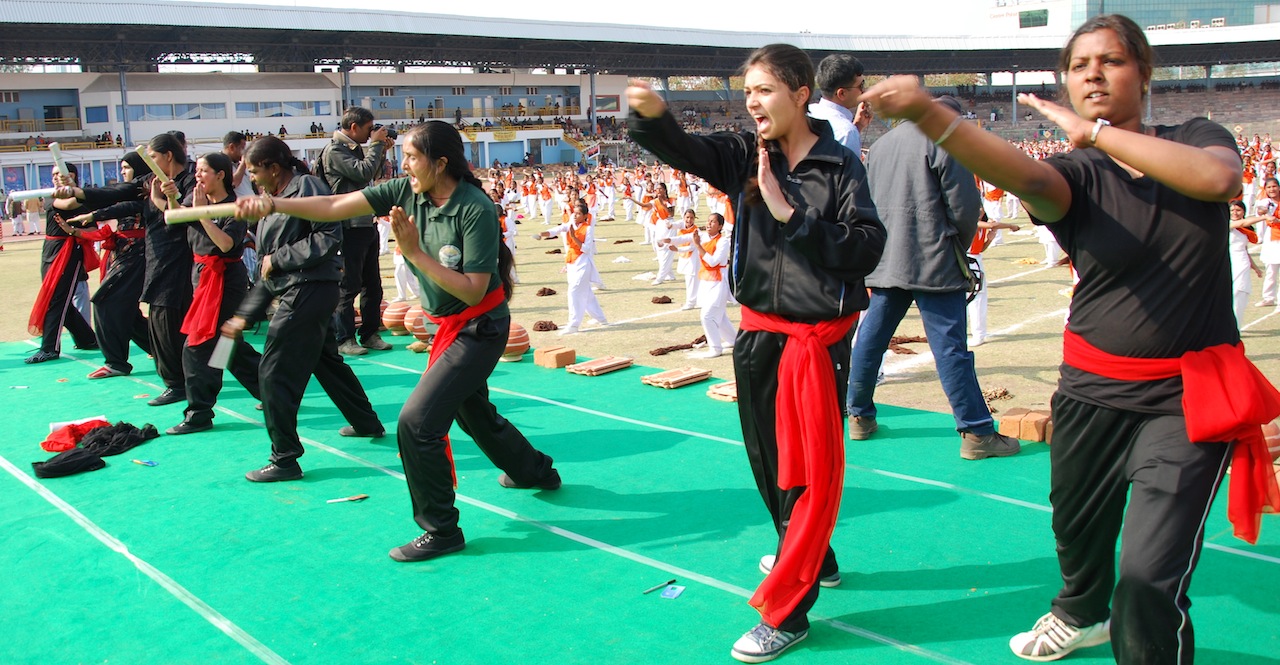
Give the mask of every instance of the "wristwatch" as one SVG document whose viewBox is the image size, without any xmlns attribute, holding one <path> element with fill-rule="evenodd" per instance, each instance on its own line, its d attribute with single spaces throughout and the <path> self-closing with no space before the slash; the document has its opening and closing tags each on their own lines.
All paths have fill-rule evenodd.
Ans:
<svg viewBox="0 0 1280 665">
<path fill-rule="evenodd" d="M 1103 118 L 1097 118 L 1097 119 L 1091 133 L 1090 138 L 1091 144 L 1095 144 L 1101 128 L 1105 126 L 1111 126 L 1111 123 L 1107 120 Z"/>
</svg>

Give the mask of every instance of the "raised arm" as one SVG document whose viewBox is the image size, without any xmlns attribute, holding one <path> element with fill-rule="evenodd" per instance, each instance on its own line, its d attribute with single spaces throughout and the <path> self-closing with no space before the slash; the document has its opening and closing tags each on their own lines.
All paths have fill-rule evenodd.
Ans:
<svg viewBox="0 0 1280 665">
<path fill-rule="evenodd" d="M 374 214 L 373 208 L 361 191 L 356 191 L 345 194 L 291 198 L 276 198 L 266 195 L 242 198 L 236 201 L 236 216 L 242 219 L 257 220 L 275 211 L 303 219 L 320 222 L 335 222 L 358 216 Z"/>
</svg>

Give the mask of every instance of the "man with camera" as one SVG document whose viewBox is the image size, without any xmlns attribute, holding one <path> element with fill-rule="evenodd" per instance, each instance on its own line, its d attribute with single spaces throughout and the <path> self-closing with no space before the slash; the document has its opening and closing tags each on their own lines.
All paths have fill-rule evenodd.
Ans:
<svg viewBox="0 0 1280 665">
<path fill-rule="evenodd" d="M 377 227 L 371 214 L 344 220 L 342 253 L 344 269 L 334 327 L 341 355 L 365 355 L 368 349 L 387 350 L 393 348 L 377 334 L 381 320 L 380 307 L 383 296 L 379 268 L 379 237 Z M 394 131 L 374 123 L 374 115 L 363 107 L 351 107 L 343 115 L 340 128 L 334 132 L 332 141 L 322 151 L 317 161 L 317 174 L 325 180 L 334 194 L 343 194 L 363 189 L 382 173 L 386 153 L 395 143 Z M 362 320 L 358 330 L 355 324 L 355 300 L 359 295 Z M 368 142 L 368 151 L 362 146 Z"/>
</svg>

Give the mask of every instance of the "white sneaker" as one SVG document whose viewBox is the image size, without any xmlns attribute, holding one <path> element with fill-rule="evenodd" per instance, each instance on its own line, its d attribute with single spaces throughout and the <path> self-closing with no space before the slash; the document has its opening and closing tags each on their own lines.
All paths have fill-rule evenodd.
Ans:
<svg viewBox="0 0 1280 665">
<path fill-rule="evenodd" d="M 1010 647 L 1014 654 L 1024 659 L 1043 662 L 1060 659 L 1077 649 L 1100 645 L 1109 641 L 1109 620 L 1083 628 L 1077 628 L 1068 624 L 1051 612 L 1039 619 L 1030 631 L 1017 634 L 1010 641 Z"/>
<path fill-rule="evenodd" d="M 696 359 L 710 359 L 720 357 L 724 353 L 720 350 L 714 349 L 709 349 L 706 351 L 695 353 L 690 353 L 688 357 Z"/>
<path fill-rule="evenodd" d="M 681 311 L 685 311 L 692 310 L 697 308 L 696 304 L 687 303 L 681 306 Z"/>
<path fill-rule="evenodd" d="M 664 281 L 660 279 L 656 279 L 651 282 L 652 285 L 656 286 L 660 286 L 663 282 Z"/>
<path fill-rule="evenodd" d="M 972 348 L 980 346 L 984 344 L 986 340 L 986 336 L 973 336 L 968 339 L 968 347 Z"/>
<path fill-rule="evenodd" d="M 741 662 L 756 663 L 771 661 L 779 657 L 784 651 L 807 637 L 808 630 L 799 631 L 794 633 L 775 629 L 762 622 L 737 640 L 732 647 L 731 654 L 733 658 Z"/>
<path fill-rule="evenodd" d="M 830 575 L 821 577 L 819 581 L 820 586 L 826 588 L 834 588 L 840 586 L 842 579 L 838 571 Z M 776 561 L 776 555 L 770 554 L 762 557 L 759 562 L 759 568 L 761 572 L 767 575 L 770 573 Z"/>
<path fill-rule="evenodd" d="M 560 336 L 575 334 L 579 332 L 579 328 L 575 326 L 568 326 L 561 329 L 556 333 Z"/>
</svg>

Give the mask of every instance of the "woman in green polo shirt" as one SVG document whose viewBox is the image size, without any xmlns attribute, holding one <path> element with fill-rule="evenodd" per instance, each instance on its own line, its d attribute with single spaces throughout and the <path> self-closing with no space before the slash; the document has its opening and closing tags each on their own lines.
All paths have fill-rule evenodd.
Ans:
<svg viewBox="0 0 1280 665">
<path fill-rule="evenodd" d="M 558 489 L 562 483 L 551 458 L 534 448 L 515 426 L 498 414 L 488 398 L 487 380 L 505 348 L 510 323 L 511 257 L 503 242 L 496 209 L 465 160 L 461 135 L 448 123 L 432 121 L 411 129 L 404 136 L 402 169 L 407 176 L 347 194 L 282 200 L 263 197 L 239 200 L 238 216 L 256 218 L 272 210 L 315 221 L 335 221 L 368 214 L 390 216 L 398 247 L 420 283 L 424 310 L 439 326 L 427 368 L 399 414 L 397 437 L 413 507 L 414 519 L 425 532 L 405 545 L 392 549 L 389 556 L 398 561 L 421 561 L 464 549 L 465 544 L 454 505 L 456 481 L 447 434 L 454 419 L 496 466 L 504 471 L 498 482 L 508 488 Z"/>
</svg>

